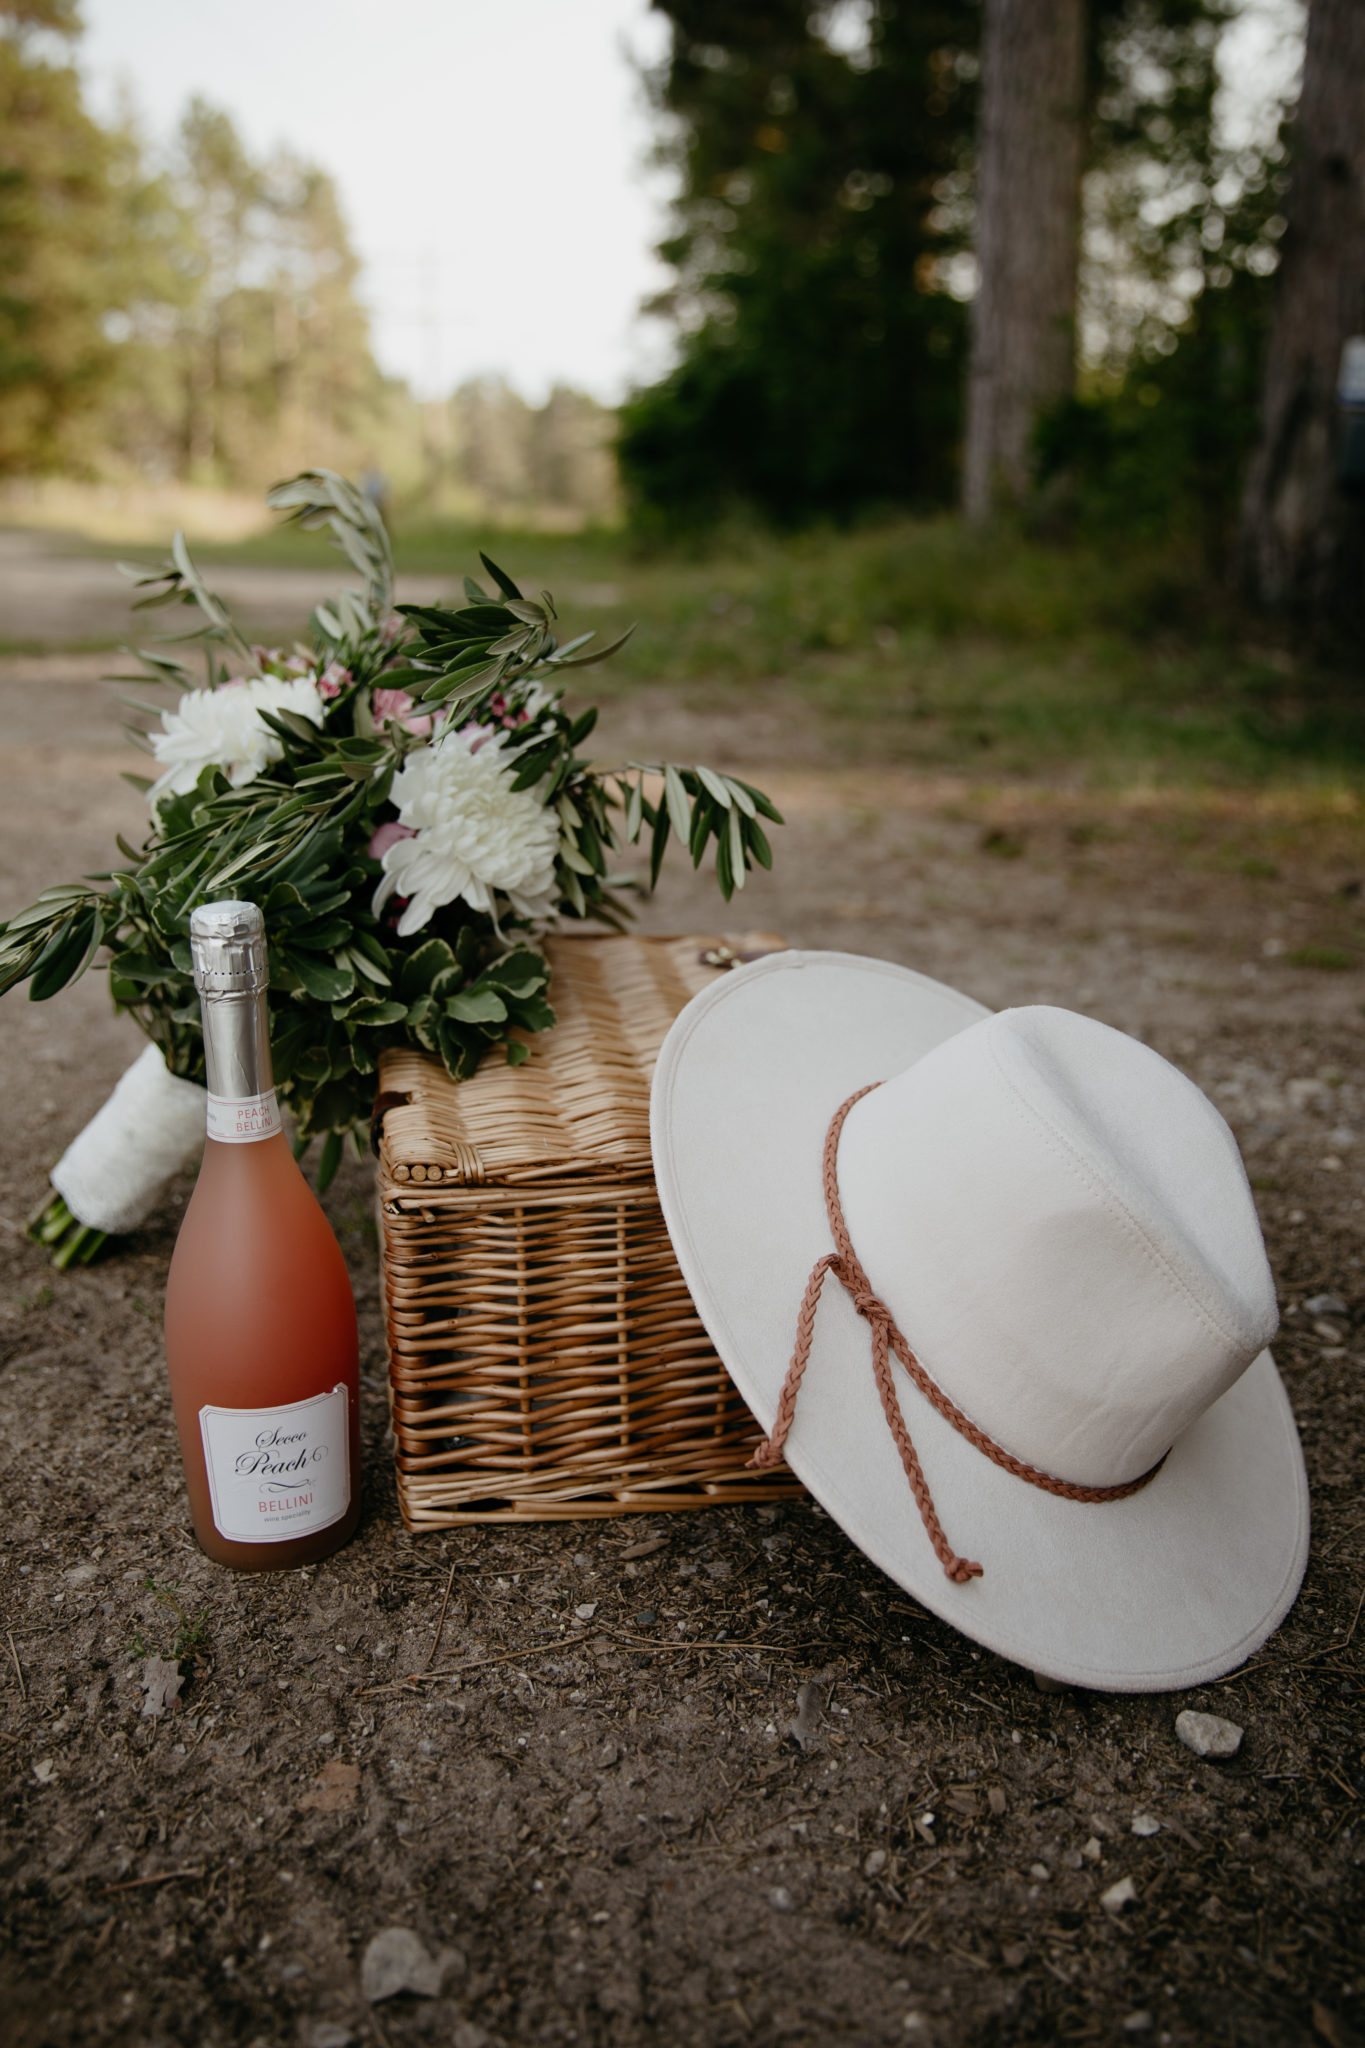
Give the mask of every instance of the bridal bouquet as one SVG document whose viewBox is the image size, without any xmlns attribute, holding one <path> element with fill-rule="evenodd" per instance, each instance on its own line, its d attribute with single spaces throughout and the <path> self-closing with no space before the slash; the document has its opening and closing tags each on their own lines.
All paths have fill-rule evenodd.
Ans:
<svg viewBox="0 0 1365 2048">
<path fill-rule="evenodd" d="M 0 927 L 0 994 L 26 979 L 34 1001 L 55 996 L 105 952 L 114 1006 L 134 1017 L 152 1043 L 53 1171 L 55 1193 L 33 1225 L 60 1265 L 91 1258 L 109 1234 L 134 1228 L 150 1211 L 170 1174 L 191 1161 L 203 1134 L 203 1050 L 187 932 L 194 905 L 230 895 L 262 905 L 269 947 L 272 1046 L 279 1097 L 295 1119 L 299 1149 L 321 1135 L 320 1186 L 334 1175 L 348 1133 L 362 1150 L 380 1051 L 400 1042 L 436 1055 L 459 1080 L 494 1046 L 514 1065 L 527 1057 L 526 1036 L 555 1021 L 537 931 L 560 916 L 622 925 L 636 879 L 612 869 L 624 846 L 649 838 L 648 886 L 654 886 L 670 835 L 681 840 L 697 866 L 712 848 L 719 890 L 728 901 L 753 863 L 772 864 L 761 820 L 781 817 L 760 789 L 705 767 L 633 762 L 601 769 L 580 753 L 597 720 L 594 708 L 571 714 L 562 700 L 565 673 L 614 653 L 585 633 L 562 643 L 550 594 L 529 598 L 485 555 L 489 590 L 466 578 L 462 606 L 393 606 L 391 546 L 376 507 L 344 477 L 317 470 L 273 488 L 267 502 L 306 528 L 328 528 L 361 582 L 314 610 L 308 642 L 290 651 L 248 645 L 176 536 L 169 560 L 154 570 L 132 570 L 140 607 L 192 604 L 200 623 L 180 639 L 139 651 L 131 736 L 152 758 L 155 775 L 131 778 L 147 795 L 152 823 L 141 846 L 118 839 L 121 866 L 51 890 Z M 189 642 L 204 660 L 202 681 L 181 657 Z"/>
</svg>

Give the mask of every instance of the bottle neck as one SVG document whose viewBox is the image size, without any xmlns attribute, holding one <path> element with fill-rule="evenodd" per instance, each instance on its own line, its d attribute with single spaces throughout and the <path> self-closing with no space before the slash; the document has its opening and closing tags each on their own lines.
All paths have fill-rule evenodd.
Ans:
<svg viewBox="0 0 1365 2048">
<path fill-rule="evenodd" d="M 207 1135 L 222 1142 L 255 1142 L 278 1135 L 282 1127 L 274 1090 L 265 993 L 203 993 L 201 1000 L 208 1100 Z"/>
<path fill-rule="evenodd" d="M 200 995 L 208 1093 L 231 1100 L 268 1094 L 273 1085 L 265 994 L 222 994 L 205 992 Z"/>
</svg>

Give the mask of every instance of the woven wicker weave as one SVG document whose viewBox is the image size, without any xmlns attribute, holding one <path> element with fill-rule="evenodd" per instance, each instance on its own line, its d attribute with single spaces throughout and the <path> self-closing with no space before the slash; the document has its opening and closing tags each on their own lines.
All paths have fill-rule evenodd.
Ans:
<svg viewBox="0 0 1365 2048">
<path fill-rule="evenodd" d="M 443 1527 L 466 1521 L 577 1518 L 789 1497 L 801 1490 L 787 1469 L 746 1470 L 760 1433 L 708 1342 L 672 1253 L 655 1192 L 649 1148 L 649 1086 L 657 1050 L 678 1009 L 722 970 L 708 955 L 770 951 L 781 943 L 769 934 L 736 938 L 558 937 L 547 942 L 558 1025 L 529 1039 L 530 1059 L 513 1069 L 493 1055 L 470 1081 L 454 1085 L 437 1062 L 406 1050 L 385 1054 L 381 1067 L 380 1203 L 391 1388 L 401 1510 L 409 1528 Z"/>
</svg>

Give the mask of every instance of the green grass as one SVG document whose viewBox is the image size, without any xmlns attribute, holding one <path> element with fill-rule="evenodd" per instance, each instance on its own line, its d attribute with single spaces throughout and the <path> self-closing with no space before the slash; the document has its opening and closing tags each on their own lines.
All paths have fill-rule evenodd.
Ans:
<svg viewBox="0 0 1365 2048">
<path fill-rule="evenodd" d="M 1079 773 L 1098 786 L 1137 780 L 1360 785 L 1365 781 L 1365 698 L 1341 681 L 1314 674 L 1277 647 L 1258 651 L 1228 607 L 1203 585 L 1192 553 L 1178 546 L 1048 545 L 1011 532 L 975 533 L 947 516 L 783 539 L 743 527 L 674 551 L 642 546 L 623 534 L 475 533 L 445 524 L 409 522 L 396 528 L 395 555 L 401 572 L 450 577 L 476 572 L 479 540 L 525 588 L 552 590 L 568 632 L 592 626 L 609 638 L 634 621 L 634 637 L 613 661 L 576 679 L 574 696 L 608 698 L 649 685 L 667 685 L 707 708 L 792 697 L 818 717 L 833 761 L 896 760 L 986 775 Z M 332 566 L 346 572 L 326 537 L 285 530 L 198 552 L 202 562 Z"/>
</svg>

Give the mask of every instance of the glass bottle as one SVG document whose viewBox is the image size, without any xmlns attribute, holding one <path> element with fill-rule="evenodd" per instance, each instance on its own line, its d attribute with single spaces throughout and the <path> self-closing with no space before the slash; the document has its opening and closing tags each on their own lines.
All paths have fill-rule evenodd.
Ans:
<svg viewBox="0 0 1365 2048">
<path fill-rule="evenodd" d="M 359 1512 L 358 1346 L 355 1307 L 346 1266 L 333 1232 L 290 1151 L 273 1087 L 266 1008 L 267 965 L 262 913 L 255 904 L 223 900 L 199 907 L 191 916 L 191 946 L 202 1013 L 208 1088 L 207 1133 L 203 1164 L 177 1240 L 167 1283 L 165 1329 L 167 1362 L 195 1535 L 209 1557 L 242 1570 L 283 1569 L 323 1559 L 354 1532 Z"/>
</svg>

